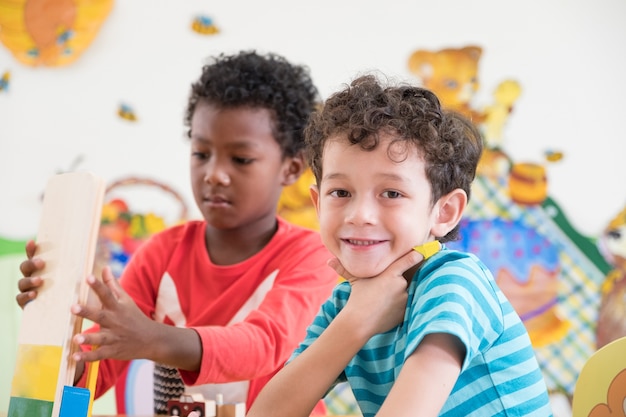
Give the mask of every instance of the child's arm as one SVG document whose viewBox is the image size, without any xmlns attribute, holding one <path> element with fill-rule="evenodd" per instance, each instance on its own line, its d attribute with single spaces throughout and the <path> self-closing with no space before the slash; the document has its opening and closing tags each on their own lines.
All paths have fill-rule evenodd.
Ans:
<svg viewBox="0 0 626 417">
<path fill-rule="evenodd" d="M 431 416 L 438 416 L 460 373 L 463 359 L 465 355 L 465 349 L 460 340 L 452 334 L 437 333 L 427 335 L 405 362 L 396 381 L 376 417 Z"/>
<path fill-rule="evenodd" d="M 140 357 L 185 370 L 196 371 L 200 366 L 202 351 L 200 339 L 195 330 L 166 325 L 153 321 L 142 312 L 134 301 L 122 288 L 107 266 L 103 271 L 103 280 L 98 280 L 93 277 L 88 278 L 88 283 L 103 304 L 101 308 L 91 306 L 77 305 L 72 306 L 72 313 L 99 324 L 100 328 L 97 332 L 83 332 L 74 337 L 74 342 L 79 344 L 96 345 L 99 349 L 79 351 L 73 355 L 76 361 L 93 361 L 109 358 L 128 360 Z"/>
<path fill-rule="evenodd" d="M 389 330 L 401 322 L 403 317 L 407 298 L 407 283 L 402 273 L 422 260 L 423 256 L 417 252 L 412 251 L 391 265 L 379 276 L 366 279 L 352 279 L 336 260 L 330 265 L 351 283 L 351 293 L 346 305 L 315 342 L 281 370 L 263 389 L 251 408 L 248 417 L 306 417 L 355 355 L 373 335 Z"/>
</svg>

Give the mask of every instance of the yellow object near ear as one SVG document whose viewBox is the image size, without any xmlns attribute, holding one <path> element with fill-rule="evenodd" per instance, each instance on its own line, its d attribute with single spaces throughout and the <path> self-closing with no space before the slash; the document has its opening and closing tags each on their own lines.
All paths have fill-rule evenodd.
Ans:
<svg viewBox="0 0 626 417">
<path fill-rule="evenodd" d="M 439 241 L 435 240 L 426 243 L 422 245 L 416 246 L 413 249 L 424 256 L 424 259 L 427 259 L 437 253 L 441 249 L 441 245 Z"/>
</svg>

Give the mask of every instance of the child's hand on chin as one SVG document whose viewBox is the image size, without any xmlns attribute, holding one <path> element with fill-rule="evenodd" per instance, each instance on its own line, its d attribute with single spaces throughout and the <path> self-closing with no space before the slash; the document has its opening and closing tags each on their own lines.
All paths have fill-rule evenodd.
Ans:
<svg viewBox="0 0 626 417">
<path fill-rule="evenodd" d="M 351 284 L 351 292 L 347 303 L 342 312 L 342 316 L 358 317 L 360 329 L 370 336 L 390 330 L 402 322 L 408 297 L 407 290 L 408 284 L 402 273 L 423 260 L 425 256 L 415 251 L 411 251 L 395 261 L 377 276 L 365 279 L 355 278 L 344 268 L 338 259 L 332 259 L 328 263 L 338 274 L 346 279 Z"/>
</svg>

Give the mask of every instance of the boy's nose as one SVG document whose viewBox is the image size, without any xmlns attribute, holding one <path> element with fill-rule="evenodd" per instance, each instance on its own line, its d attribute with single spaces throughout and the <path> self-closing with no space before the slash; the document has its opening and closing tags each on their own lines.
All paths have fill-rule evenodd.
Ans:
<svg viewBox="0 0 626 417">
<path fill-rule="evenodd" d="M 357 225 L 370 224 L 376 223 L 377 210 L 374 202 L 364 198 L 357 198 L 352 201 L 348 208 L 346 216 L 346 222 Z"/>
<path fill-rule="evenodd" d="M 214 163 L 209 166 L 206 171 L 205 176 L 205 181 L 212 185 L 221 185 L 226 186 L 230 184 L 230 178 L 227 172 L 217 164 Z"/>
</svg>

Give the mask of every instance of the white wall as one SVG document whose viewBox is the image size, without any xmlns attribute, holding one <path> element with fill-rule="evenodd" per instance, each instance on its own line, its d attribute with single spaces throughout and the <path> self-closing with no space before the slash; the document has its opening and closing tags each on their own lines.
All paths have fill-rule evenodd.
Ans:
<svg viewBox="0 0 626 417">
<path fill-rule="evenodd" d="M 416 49 L 434 49 L 475 43 L 484 48 L 480 71 L 482 88 L 475 105 L 489 104 L 496 83 L 511 77 L 521 82 L 523 91 L 507 127 L 505 148 L 515 160 L 542 160 L 544 149 L 565 150 L 565 160 L 549 167 L 550 193 L 564 208 L 580 231 L 594 237 L 626 202 L 626 190 L 622 185 L 626 177 L 626 135 L 621 128 L 626 108 L 626 3 L 622 0 L 529 0 L 521 2 L 446 0 L 429 1 L 413 0 L 322 0 L 311 2 L 280 0 L 179 1 L 137 0 L 117 2 L 94 42 L 76 62 L 67 67 L 33 68 L 20 65 L 5 47 L 0 50 L 0 72 L 11 70 L 10 91 L 0 93 L 0 237 L 26 238 L 35 234 L 39 215 L 39 197 L 47 178 L 59 170 L 68 169 L 77 155 L 85 156 L 79 168 L 93 171 L 109 181 L 128 175 L 148 176 L 172 185 L 182 193 L 194 210 L 188 184 L 187 147 L 183 137 L 182 117 L 189 85 L 198 75 L 205 56 L 250 48 L 281 53 L 294 62 L 307 64 L 324 97 L 359 72 L 376 68 L 394 76 L 411 77 L 406 65 L 409 54 Z M 198 13 L 210 15 L 221 30 L 220 35 L 204 37 L 189 30 L 191 19 Z M 132 124 L 115 117 L 116 107 L 122 100 L 134 106 L 140 121 Z"/>
</svg>

